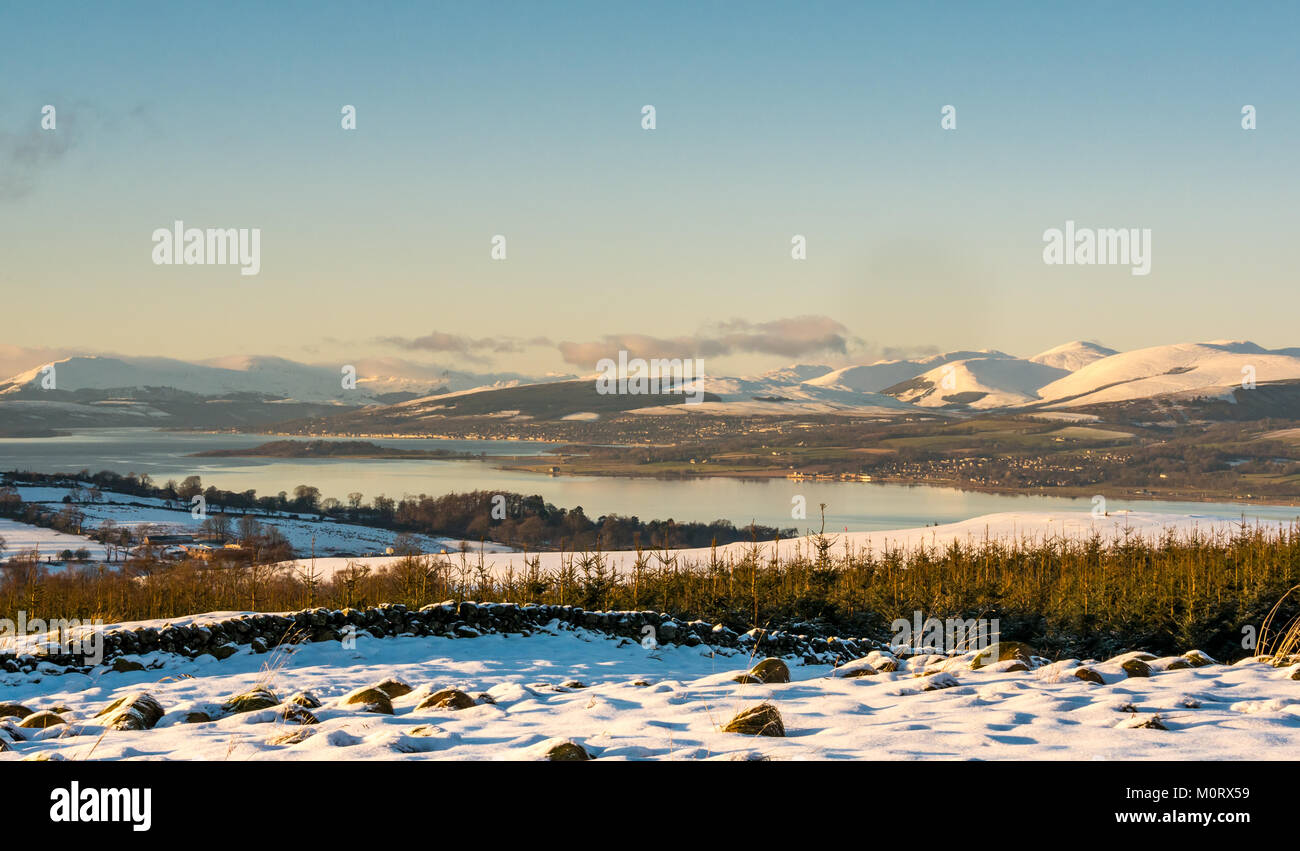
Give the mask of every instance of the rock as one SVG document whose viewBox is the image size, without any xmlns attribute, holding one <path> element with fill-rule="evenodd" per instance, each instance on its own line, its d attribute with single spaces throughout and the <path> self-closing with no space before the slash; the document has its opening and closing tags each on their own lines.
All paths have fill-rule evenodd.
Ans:
<svg viewBox="0 0 1300 851">
<path fill-rule="evenodd" d="M 237 714 L 271 708 L 279 705 L 281 701 L 270 689 L 263 687 L 256 687 L 246 692 L 232 697 L 223 705 L 222 710 L 227 714 Z"/>
<path fill-rule="evenodd" d="M 394 715 L 390 697 L 385 692 L 373 687 L 364 687 L 348 694 L 341 700 L 341 704 L 361 707 L 362 711 Z"/>
<path fill-rule="evenodd" d="M 0 718 L 9 717 L 25 718 L 33 714 L 32 710 L 22 705 L 10 703 L 0 703 Z"/>
<path fill-rule="evenodd" d="M 977 653 L 970 663 L 970 669 L 977 669 L 997 662 L 1018 661 L 1030 668 L 1033 664 L 1033 658 L 1036 654 L 1031 646 L 1023 642 L 1007 640 L 997 642 Z M 993 659 L 993 652 L 996 648 L 997 658 Z"/>
<path fill-rule="evenodd" d="M 1157 657 L 1153 654 L 1143 651 L 1134 651 L 1111 658 L 1107 663 L 1121 664 L 1127 660 L 1134 659 L 1145 662 L 1155 660 Z"/>
<path fill-rule="evenodd" d="M 921 691 L 931 691 L 958 686 L 960 682 L 949 672 L 939 672 L 926 677 Z"/>
<path fill-rule="evenodd" d="M 570 740 L 558 743 L 547 750 L 543 758 L 549 761 L 585 761 L 593 759 L 585 748 L 574 742 Z"/>
<path fill-rule="evenodd" d="M 236 654 L 239 650 L 238 644 L 228 643 L 215 647 L 208 651 L 213 656 L 219 660 L 224 660 Z"/>
<path fill-rule="evenodd" d="M 727 732 L 775 737 L 785 737 L 785 730 L 782 719 L 776 707 L 769 703 L 762 703 L 742 711 L 735 716 L 722 729 Z"/>
<path fill-rule="evenodd" d="M 1151 729 L 1167 731 L 1169 728 L 1165 726 L 1158 714 L 1146 717 L 1138 716 L 1134 716 L 1117 724 L 1117 728 L 1140 729 Z"/>
<path fill-rule="evenodd" d="M 1162 669 L 1166 671 L 1189 669 L 1194 667 L 1191 661 L 1186 658 L 1181 656 L 1177 656 L 1161 661 L 1163 662 Z"/>
<path fill-rule="evenodd" d="M 1105 685 L 1105 682 L 1101 675 L 1091 668 L 1082 666 L 1073 670 L 1073 676 L 1086 682 Z"/>
<path fill-rule="evenodd" d="M 186 724 L 199 723 L 206 723 L 212 720 L 208 713 L 201 711 L 188 711 L 182 720 Z"/>
<path fill-rule="evenodd" d="M 874 676 L 879 674 L 878 670 L 864 658 L 860 658 L 849 662 L 834 669 L 831 673 L 831 677 L 844 678 L 856 678 L 864 676 Z"/>
<path fill-rule="evenodd" d="M 12 749 L 10 745 L 2 739 L 0 739 L 0 753 L 12 751 Z"/>
<path fill-rule="evenodd" d="M 310 709 L 320 708 L 322 705 L 321 701 L 310 691 L 300 691 L 289 698 L 287 702 L 301 706 Z"/>
<path fill-rule="evenodd" d="M 269 738 L 266 743 L 271 746 L 286 746 L 300 743 L 315 735 L 316 731 L 308 727 L 305 727 L 279 733 Z"/>
<path fill-rule="evenodd" d="M 390 677 L 376 684 L 372 687 L 385 693 L 392 700 L 413 692 L 413 688 L 408 684 L 395 678 Z"/>
<path fill-rule="evenodd" d="M 37 728 L 42 729 L 58 725 L 64 725 L 67 723 L 62 717 L 55 713 L 48 711 L 39 711 L 30 714 L 23 719 L 18 726 L 24 728 Z"/>
<path fill-rule="evenodd" d="M 435 708 L 457 710 L 469 708 L 476 705 L 474 698 L 462 691 L 455 689 L 444 689 L 430 695 L 422 700 L 417 705 L 416 709 Z"/>
<path fill-rule="evenodd" d="M 577 680 L 569 680 L 560 684 L 562 688 L 571 689 L 583 689 L 587 688 L 586 684 Z"/>
<path fill-rule="evenodd" d="M 1016 660 L 1028 665 L 1032 663 L 1032 658 L 1036 654 L 1033 648 L 1024 642 L 1014 641 L 999 641 L 997 645 L 998 651 L 998 661 Z"/>
<path fill-rule="evenodd" d="M 1207 654 L 1202 651 L 1193 649 L 1181 655 L 1193 666 L 1198 668 L 1219 663 Z"/>
<path fill-rule="evenodd" d="M 1151 677 L 1151 667 L 1146 662 L 1136 658 L 1129 658 L 1120 665 L 1122 669 L 1128 677 Z"/>
<path fill-rule="evenodd" d="M 305 707 L 295 703 L 286 703 L 277 716 L 282 722 L 303 725 L 317 725 L 319 721 L 315 714 Z"/>
<path fill-rule="evenodd" d="M 787 665 L 779 658 L 769 657 L 754 665 L 749 671 L 734 678 L 735 682 L 745 684 L 763 684 L 790 683 L 790 673 Z"/>
<path fill-rule="evenodd" d="M 121 657 L 114 660 L 111 671 L 122 673 L 147 670 L 143 664 Z"/>
<path fill-rule="evenodd" d="M 121 730 L 143 730 L 152 729 L 166 712 L 161 704 L 151 695 L 142 691 L 136 691 L 128 694 L 114 701 L 99 711 L 95 717 L 108 716 L 105 725 L 108 729 Z"/>
</svg>

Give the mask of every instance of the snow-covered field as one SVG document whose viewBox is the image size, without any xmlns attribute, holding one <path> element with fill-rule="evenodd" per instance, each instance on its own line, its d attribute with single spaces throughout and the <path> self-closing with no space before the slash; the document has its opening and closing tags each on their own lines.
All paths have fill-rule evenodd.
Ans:
<svg viewBox="0 0 1300 851">
<path fill-rule="evenodd" d="M 0 538 L 5 539 L 4 552 L 0 555 L 5 557 L 20 553 L 36 550 L 44 557 L 49 556 L 57 557 L 63 550 L 71 550 L 75 553 L 79 549 L 84 548 L 90 552 L 93 559 L 105 559 L 106 555 L 104 546 L 86 537 L 0 518 Z"/>
<path fill-rule="evenodd" d="M 832 552 L 838 556 L 846 551 L 879 553 L 886 549 L 914 550 L 919 547 L 942 549 L 954 541 L 975 545 L 986 539 L 1005 543 L 1086 538 L 1097 532 L 1105 542 L 1131 537 L 1154 541 L 1171 531 L 1178 535 L 1201 534 L 1228 534 L 1236 523 L 1210 514 L 1173 514 L 1153 512 L 1115 512 L 1107 516 L 1094 516 L 1090 511 L 1059 512 L 1005 512 L 986 515 L 955 523 L 874 532 L 826 532 L 835 542 Z M 508 552 L 485 556 L 485 563 L 497 576 L 512 568 L 516 575 L 526 567 L 525 559 L 540 558 L 540 568 L 550 571 L 561 566 L 562 560 L 574 556 L 557 552 L 534 553 Z M 377 568 L 395 562 L 395 556 L 357 558 L 317 558 L 314 565 L 326 577 L 354 562 Z M 815 553 L 808 537 L 781 540 L 776 546 L 782 560 Z M 609 568 L 620 572 L 631 571 L 637 554 L 625 550 L 603 553 Z M 673 550 L 680 565 L 707 562 L 714 553 L 708 548 Z M 739 558 L 754 546 L 746 541 L 717 547 L 718 559 Z M 774 543 L 761 541 L 758 546 L 762 559 L 771 559 Z M 657 564 L 653 550 L 644 551 L 650 565 Z M 471 557 L 476 564 L 477 544 L 473 545 Z"/>
<path fill-rule="evenodd" d="M 830 666 L 790 664 L 792 683 L 738 685 L 731 679 L 752 662 L 744 652 L 672 646 L 649 652 L 638 644 L 554 624 L 530 637 L 491 635 L 475 638 L 358 638 L 354 650 L 332 642 L 299 645 L 289 653 L 251 654 L 247 648 L 220 662 L 207 655 L 192 661 L 159 653 L 132 658 L 152 667 L 143 671 L 86 675 L 0 674 L 2 702 L 56 711 L 69 723 L 31 730 L 0 722 L 0 738 L 10 744 L 0 761 L 56 755 L 69 759 L 337 760 L 422 759 L 538 759 L 559 740 L 572 740 L 600 759 L 1106 759 L 1292 759 L 1300 749 L 1300 682 L 1286 678 L 1293 672 L 1252 661 L 1174 671 L 1155 661 L 1150 678 L 1127 678 L 1115 662 L 1092 665 L 1106 683 L 1092 684 L 1072 676 L 1073 660 L 1014 672 L 1004 662 L 976 670 L 957 663 L 927 677 L 916 658 L 893 672 L 853 678 L 835 677 Z M 301 726 L 283 720 L 283 707 L 221 716 L 220 703 L 257 685 L 269 686 L 280 700 L 307 689 L 322 702 L 315 725 Z M 153 730 L 106 730 L 96 713 L 112 701 L 141 689 L 158 699 L 165 714 Z M 765 701 L 778 708 L 786 737 L 759 737 L 720 730 L 738 712 Z M 341 703 L 345 694 L 395 676 L 416 690 L 394 700 L 392 716 Z M 455 687 L 478 699 L 477 704 L 460 710 L 415 707 L 431 692 Z M 218 720 L 186 724 L 190 712 L 207 712 Z M 1166 730 L 1138 726 L 1157 715 Z M 291 732 L 303 738 L 295 743 L 271 743 Z"/>
<path fill-rule="evenodd" d="M 256 514 L 259 524 L 277 527 L 299 553 L 344 553 L 381 553 L 392 544 L 398 533 L 361 525 L 309 519 L 288 514 L 268 516 Z M 94 527 L 108 519 L 120 527 L 148 526 L 154 534 L 181 533 L 200 533 L 203 519 L 193 517 L 189 509 L 168 508 L 163 500 L 108 492 L 101 503 L 79 503 L 74 507 L 84 515 L 86 527 Z M 102 557 L 104 548 L 89 539 L 19 523 L 12 523 L 13 536 L 1 526 L 0 533 L 7 541 L 7 554 L 36 548 L 44 555 L 57 555 L 60 551 L 85 546 L 97 557 Z M 24 502 L 42 503 L 55 512 L 63 507 L 62 498 L 70 492 L 65 488 L 21 486 L 17 489 Z M 459 551 L 460 540 L 437 536 L 415 535 L 416 543 L 426 552 Z M 484 546 L 486 552 L 509 551 L 509 547 L 489 543 Z M 233 525 L 240 515 L 236 512 L 227 515 Z M 471 549 L 477 552 L 480 543 L 470 542 Z"/>
</svg>

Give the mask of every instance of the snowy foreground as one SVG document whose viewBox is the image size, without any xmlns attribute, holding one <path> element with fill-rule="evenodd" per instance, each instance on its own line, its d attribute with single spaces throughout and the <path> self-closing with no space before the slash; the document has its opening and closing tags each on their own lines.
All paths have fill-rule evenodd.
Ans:
<svg viewBox="0 0 1300 851">
<path fill-rule="evenodd" d="M 1256 661 L 1171 670 L 1172 659 L 1150 661 L 1151 677 L 1127 677 L 1117 661 L 1088 664 L 1105 683 L 1087 682 L 1072 674 L 1079 662 L 1034 660 L 1029 671 L 1009 660 L 972 671 L 966 659 L 914 658 L 868 676 L 834 676 L 831 667 L 788 660 L 792 683 L 742 685 L 732 680 L 753 662 L 745 652 L 668 645 L 651 652 L 634 642 L 554 623 L 530 636 L 372 638 L 362 634 L 350 650 L 335 642 L 310 643 L 257 656 L 246 647 L 221 662 L 206 654 L 192 661 L 162 652 L 129 658 L 148 668 L 120 674 L 103 665 L 88 675 L 0 674 L 0 704 L 20 704 L 34 712 L 53 709 L 67 722 L 43 729 L 17 726 L 18 718 L 0 719 L 1 761 L 45 758 L 255 760 L 540 759 L 559 742 L 571 740 L 597 759 L 1278 759 L 1293 759 L 1300 750 L 1300 681 L 1289 679 L 1300 666 L 1279 670 Z M 144 690 L 155 698 L 164 713 L 153 729 L 109 730 L 96 714 L 113 700 Z M 223 714 L 221 703 L 260 684 L 282 701 L 305 689 L 321 701 L 311 725 L 288 703 L 238 714 Z M 735 713 L 763 702 L 776 706 L 786 729 L 782 738 L 721 731 Z M 350 692 L 395 677 L 415 689 L 392 700 L 393 715 L 342 701 Z M 456 687 L 476 699 L 467 708 L 416 708 L 430 693 Z M 1164 729 L 1142 725 L 1157 715 Z M 193 722 L 197 711 L 217 720 Z"/>
</svg>

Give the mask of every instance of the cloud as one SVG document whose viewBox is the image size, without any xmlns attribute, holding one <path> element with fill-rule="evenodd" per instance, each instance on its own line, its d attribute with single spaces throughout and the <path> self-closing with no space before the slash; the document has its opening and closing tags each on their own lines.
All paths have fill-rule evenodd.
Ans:
<svg viewBox="0 0 1300 851">
<path fill-rule="evenodd" d="M 94 110 L 85 104 L 56 105 L 56 127 L 48 131 L 41 127 L 42 114 L 38 109 L 26 119 L 27 129 L 17 132 L 0 132 L 0 201 L 20 200 L 33 192 L 45 174 L 57 167 L 78 144 L 85 129 L 102 124 L 97 118 Z"/>
<path fill-rule="evenodd" d="M 684 336 L 662 337 L 632 333 L 604 335 L 600 340 L 583 342 L 565 341 L 556 344 L 566 363 L 589 368 L 602 358 L 615 357 L 619 351 L 627 351 L 630 357 L 701 357 L 719 357 L 736 354 L 774 355 L 791 358 L 812 355 L 844 356 L 866 345 L 839 322 L 826 316 L 807 315 L 758 323 L 736 318 L 723 322 L 714 329 Z"/>
<path fill-rule="evenodd" d="M 490 337 L 476 338 L 439 331 L 435 331 L 421 337 L 408 337 L 392 336 L 376 338 L 375 342 L 409 351 L 420 351 L 456 354 L 465 359 L 481 363 L 490 361 L 490 355 L 518 353 L 529 347 L 554 345 L 548 338 L 536 337 L 522 340 L 514 337 Z"/>
</svg>

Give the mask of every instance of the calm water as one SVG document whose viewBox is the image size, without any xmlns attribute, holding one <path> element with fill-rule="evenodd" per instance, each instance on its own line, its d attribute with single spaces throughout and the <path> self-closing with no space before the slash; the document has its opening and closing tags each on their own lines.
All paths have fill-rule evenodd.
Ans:
<svg viewBox="0 0 1300 851">
<path fill-rule="evenodd" d="M 932 487 L 857 483 L 727 479 L 668 480 L 597 477 L 555 477 L 493 469 L 493 461 L 269 459 L 185 457 L 203 450 L 255 446 L 273 439 L 264 435 L 192 434 L 138 429 L 91 429 L 56 438 L 0 439 L 0 469 L 45 472 L 101 471 L 148 473 L 157 483 L 199 474 L 205 484 L 236 491 L 255 489 L 260 496 L 291 490 L 300 483 L 318 487 L 324 495 L 343 499 L 351 491 L 397 498 L 422 493 L 434 495 L 479 489 L 539 494 L 554 504 L 566 507 L 582 506 L 589 516 L 613 513 L 682 521 L 728 519 L 740 527 L 751 522 L 805 530 L 817 515 L 818 503 L 827 503 L 827 529 L 865 531 L 953 522 L 984 514 L 1017 510 L 1088 510 L 1090 499 L 999 495 Z M 1135 501 L 1111 499 L 1107 508 L 1203 514 L 1228 519 L 1292 520 L 1300 515 L 1300 507 Z M 404 448 L 436 448 L 501 455 L 538 455 L 555 445 L 525 441 L 393 440 L 373 439 L 374 444 Z M 791 521 L 791 499 L 798 494 L 807 500 L 809 521 Z"/>
</svg>

